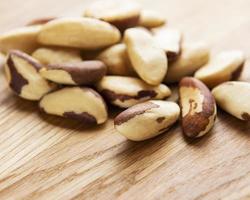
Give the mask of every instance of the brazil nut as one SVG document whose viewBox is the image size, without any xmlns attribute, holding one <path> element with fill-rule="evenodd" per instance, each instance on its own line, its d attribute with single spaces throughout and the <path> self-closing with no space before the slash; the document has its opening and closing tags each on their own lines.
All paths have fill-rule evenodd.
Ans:
<svg viewBox="0 0 250 200">
<path fill-rule="evenodd" d="M 121 134 L 130 140 L 136 141 L 140 141 L 148 139 L 156 136 L 168 130 L 178 119 L 180 111 L 179 107 L 176 103 L 172 102 L 162 101 L 158 100 L 146 101 L 148 102 L 141 103 L 129 108 L 121 113 L 115 118 L 114 122 L 116 130 Z"/>
<path fill-rule="evenodd" d="M 134 105 L 138 103 L 146 101 L 152 99 L 164 99 L 172 94 L 171 93 L 170 89 L 166 86 L 167 85 L 161 84 L 157 86 L 152 86 L 137 78 L 128 77 L 120 76 L 105 76 L 99 83 L 98 81 L 97 87 L 98 91 L 107 99 L 107 101 L 114 105 L 124 108 L 126 108 Z"/>
</svg>

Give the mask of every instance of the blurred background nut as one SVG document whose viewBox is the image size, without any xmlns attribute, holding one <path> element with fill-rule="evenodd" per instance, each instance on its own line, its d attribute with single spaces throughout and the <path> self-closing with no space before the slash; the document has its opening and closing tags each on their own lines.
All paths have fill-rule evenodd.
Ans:
<svg viewBox="0 0 250 200">
<path fill-rule="evenodd" d="M 108 70 L 108 72 L 107 74 L 111 75 L 130 76 L 135 76 L 136 74 L 129 59 L 126 46 L 125 44 L 116 44 L 118 45 L 114 45 L 106 49 L 99 54 L 96 59 L 103 61 L 107 66 Z"/>
<path fill-rule="evenodd" d="M 171 91 L 171 95 L 165 100 L 174 102 L 178 103 L 179 101 L 179 89 L 178 84 L 174 84 L 173 86 L 173 84 L 169 86 L 169 87 Z"/>
<path fill-rule="evenodd" d="M 42 25 L 48 23 L 48 22 L 53 20 L 57 18 L 55 17 L 46 17 L 42 18 L 38 18 L 31 21 L 27 23 L 27 26 L 40 25 Z"/>
<path fill-rule="evenodd" d="M 229 51 L 223 52 L 219 54 L 212 58 L 208 64 L 200 69 L 195 73 L 195 77 L 200 80 L 204 82 L 209 88 L 213 88 L 217 85 L 235 78 L 238 78 L 242 70 L 244 63 L 245 60 L 243 52 L 235 50 L 236 51 Z"/>
<path fill-rule="evenodd" d="M 140 16 L 139 24 L 137 25 L 147 28 L 153 28 L 161 26 L 165 24 L 166 23 L 166 19 L 159 13 L 155 11 L 151 10 L 142 10 Z"/>
<path fill-rule="evenodd" d="M 77 62 L 81 62 L 82 60 L 81 55 L 79 50 L 75 49 L 59 48 L 54 48 L 44 47 L 38 49 L 32 53 L 32 57 L 33 57 L 38 60 L 43 64 L 45 65 L 52 64 L 59 64 Z"/>
<path fill-rule="evenodd" d="M 124 39 L 127 49 L 129 57 L 134 69 L 138 73 L 139 77 L 149 84 L 154 85 L 159 85 L 164 78 L 167 72 L 168 67 L 167 58 L 164 51 L 156 46 L 153 39 L 152 35 L 145 29 L 141 28 L 132 28 L 125 31 Z"/>
<path fill-rule="evenodd" d="M 174 83 L 180 81 L 183 77 L 187 76 L 191 76 L 197 70 L 207 63 L 209 59 L 209 49 L 207 45 L 203 43 L 199 42 L 195 43 L 185 43 L 182 48 L 180 57 L 174 62 L 169 64 L 169 66 L 167 74 L 164 80 L 165 83 Z"/>
<path fill-rule="evenodd" d="M 128 77 L 120 76 L 105 76 L 97 85 L 98 91 L 112 104 L 120 107 L 125 108 L 129 107 L 141 102 L 152 99 L 164 99 L 169 96 L 171 95 L 171 91 L 169 89 L 166 85 L 161 84 L 157 86 L 152 86 L 137 78 Z"/>
<path fill-rule="evenodd" d="M 92 61 L 86 61 L 71 63 L 51 64 L 47 65 L 40 69 L 40 72 L 41 76 L 47 79 L 56 83 L 68 85 L 90 85 L 95 83 L 101 79 L 106 73 L 106 66 L 103 62 L 95 60 L 90 60 Z"/>
<path fill-rule="evenodd" d="M 141 8 L 139 4 L 132 0 L 100 0 L 91 4 L 87 7 L 83 16 L 96 18 L 110 23 L 112 24 L 122 31 L 128 28 L 133 27 L 137 25 L 139 21 Z"/>
<path fill-rule="evenodd" d="M 44 95 L 54 89 L 55 89 L 55 85 L 48 82 L 46 79 L 42 78 L 38 72 L 41 67 L 41 64 L 36 60 L 30 56 L 20 51 L 16 50 L 12 50 L 8 55 L 5 68 L 7 80 L 11 89 L 18 95 L 21 97 L 25 99 L 32 100 L 38 100 Z"/>
<path fill-rule="evenodd" d="M 107 119 L 107 110 L 106 105 L 104 101 L 100 95 L 91 88 L 81 87 L 66 87 L 59 90 L 50 93 L 44 96 L 41 100 L 39 105 L 41 110 L 46 113 L 63 117 L 73 119 L 80 121 L 85 124 L 91 125 L 100 124 L 104 123 Z"/>
<path fill-rule="evenodd" d="M 7 54 L 9 51 L 15 49 L 20 50 L 27 53 L 31 53 L 32 52 L 40 46 L 38 42 L 37 41 L 37 37 L 41 29 L 41 26 L 28 26 L 30 27 L 17 28 L 19 29 L 12 30 L 1 35 L 0 36 L 0 51 L 2 51 Z"/>
<path fill-rule="evenodd" d="M 134 106 L 129 108 L 118 115 L 114 120 L 115 127 L 118 132 L 130 140 L 139 141 L 145 140 L 156 136 L 168 130 L 178 119 L 180 111 L 179 107 L 176 103 L 172 102 L 163 101 L 157 100 L 153 100 L 155 101 L 150 101 L 138 104 Z"/>
<path fill-rule="evenodd" d="M 162 28 L 156 28 L 152 30 L 153 34 L 154 40 L 159 47 L 165 51 L 169 62 L 173 61 L 177 59 L 181 52 L 181 47 L 182 35 L 180 31 L 175 29 L 164 27 L 160 27 Z"/>
<path fill-rule="evenodd" d="M 210 131 L 214 125 L 217 113 L 216 104 L 213 96 L 207 87 L 200 81 L 194 78 L 188 77 L 184 77 L 181 81 L 179 85 L 180 107 L 181 107 L 182 127 L 184 134 L 189 137 L 200 137 L 204 135 Z"/>
<path fill-rule="evenodd" d="M 242 82 L 230 81 L 219 85 L 212 90 L 212 94 L 214 95 L 216 102 L 219 106 L 221 108 L 227 112 L 241 120 L 250 121 L 250 83 L 246 82 Z"/>
<path fill-rule="evenodd" d="M 121 36 L 119 30 L 113 26 L 106 22 L 97 19 L 76 17 L 75 18 L 61 18 L 53 20 L 44 25 L 38 37 L 38 42 L 45 45 L 52 45 L 68 47 L 73 47 L 85 49 L 97 49 L 105 47 L 119 42 Z"/>
</svg>

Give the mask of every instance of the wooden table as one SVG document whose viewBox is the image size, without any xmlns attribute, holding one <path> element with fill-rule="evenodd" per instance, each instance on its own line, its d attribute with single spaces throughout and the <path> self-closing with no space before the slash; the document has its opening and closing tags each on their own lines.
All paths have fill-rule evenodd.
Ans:
<svg viewBox="0 0 250 200">
<path fill-rule="evenodd" d="M 112 119 L 102 126 L 86 130 L 81 124 L 55 117 L 39 114 L 37 104 L 20 99 L 12 94 L 8 89 L 1 70 L 0 78 L 0 199 L 103 199 L 123 199 L 127 200 L 136 199 L 142 200 L 149 199 L 213 199 L 250 199 L 250 124 L 242 122 L 219 110 L 218 119 L 213 130 L 210 134 L 199 140 L 191 142 L 185 140 L 179 127 L 175 126 L 167 133 L 148 141 L 138 143 L 128 141 L 114 131 Z M 176 27 L 184 31 L 186 40 L 206 40 L 211 46 L 213 53 L 224 50 L 233 49 L 239 49 L 244 50 L 248 58 L 241 80 L 250 80 L 250 11 L 250 0 L 212 0 L 208 1 L 192 0 L 187 1 L 179 0 L 140 0 L 146 8 L 151 8 L 161 12 L 169 19 L 169 26 Z M 71 15 L 76 16 L 81 13 L 85 5 L 92 0 L 64 0 L 60 1 L 44 0 L 28 0 L 24 1 L 14 0 L 0 0 L 0 23 L 1 31 L 5 31 L 15 27 L 21 26 L 31 19 L 43 16 Z"/>
</svg>

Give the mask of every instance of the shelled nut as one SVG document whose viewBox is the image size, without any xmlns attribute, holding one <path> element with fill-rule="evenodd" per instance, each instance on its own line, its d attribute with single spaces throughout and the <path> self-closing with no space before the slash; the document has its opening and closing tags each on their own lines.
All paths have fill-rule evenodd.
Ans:
<svg viewBox="0 0 250 200">
<path fill-rule="evenodd" d="M 179 30 L 165 27 L 160 27 L 162 28 L 156 28 L 152 30 L 154 38 L 154 40 L 159 47 L 165 51 L 169 62 L 173 61 L 177 59 L 181 52 L 181 47 L 182 35 L 180 31 Z"/>
<path fill-rule="evenodd" d="M 7 58 L 7 60 L 5 68 L 7 80 L 11 89 L 18 95 L 23 98 L 25 99 L 32 100 L 38 100 L 44 95 L 54 89 L 55 89 L 56 86 L 40 76 L 39 72 L 38 72 L 41 68 L 42 67 L 40 63 L 36 60 L 30 56 L 18 50 L 11 50 Z"/>
<path fill-rule="evenodd" d="M 244 62 L 244 57 L 243 52 L 239 51 L 227 51 L 219 54 L 213 58 L 211 60 L 207 65 L 203 67 L 195 73 L 195 77 L 200 80 L 204 82 L 209 88 L 212 88 L 222 83 L 238 77 L 240 74 L 242 70 Z"/>
<path fill-rule="evenodd" d="M 106 73 L 106 66 L 103 62 L 91 60 L 92 61 L 85 61 L 72 63 L 58 64 L 50 64 L 41 68 L 39 72 L 40 72 L 41 76 L 48 80 L 52 81 L 56 83 L 68 85 L 91 85 L 99 81 Z"/>
<path fill-rule="evenodd" d="M 66 87 L 46 95 L 42 98 L 39 105 L 41 110 L 46 113 L 63 117 L 68 118 L 75 119 L 89 125 L 100 124 L 104 123 L 107 119 L 107 110 L 106 105 L 104 101 L 100 95 L 91 88 L 81 87 Z"/>
<path fill-rule="evenodd" d="M 212 90 L 212 94 L 214 95 L 216 102 L 222 109 L 241 120 L 250 121 L 250 100 L 249 102 L 250 96 L 250 83 L 246 82 L 242 82 L 238 81 L 238 82 L 234 81 L 230 81 L 219 85 Z"/>
<path fill-rule="evenodd" d="M 180 105 L 181 108 L 182 126 L 183 131 L 186 136 L 194 138 L 203 136 L 211 130 L 214 125 L 217 113 L 216 104 L 213 96 L 207 87 L 200 81 L 194 78 L 186 77 L 181 80 L 179 87 Z"/>
<path fill-rule="evenodd" d="M 162 15 L 155 11 L 151 10 L 142 10 L 140 16 L 139 22 L 139 26 L 145 27 L 146 28 L 150 28 L 148 29 L 158 27 L 164 25 L 166 22 L 166 20 Z"/>
<path fill-rule="evenodd" d="M 138 103 L 146 101 L 152 99 L 164 99 L 169 96 L 171 95 L 171 91 L 169 89 L 166 85 L 161 84 L 157 86 L 152 86 L 137 78 L 128 77 L 120 76 L 105 76 L 97 85 L 98 91 L 112 104 L 120 107 L 125 108 L 132 106 Z"/>
<path fill-rule="evenodd" d="M 167 58 L 163 50 L 156 46 L 152 36 L 146 29 L 140 28 L 133 28 L 125 30 L 124 40 L 127 47 L 128 54 L 132 64 L 139 77 L 149 84 L 154 85 L 158 85 L 161 83 L 167 72 L 168 67 Z"/>
<path fill-rule="evenodd" d="M 76 17 L 74 18 L 61 18 L 53 20 L 44 25 L 38 37 L 38 42 L 44 45 L 52 45 L 68 47 L 73 47 L 91 50 L 92 49 L 97 49 L 109 46 L 118 42 L 121 36 L 119 30 L 112 26 L 108 23 L 97 19 Z"/>
<path fill-rule="evenodd" d="M 180 57 L 174 62 L 169 65 L 168 71 L 166 76 L 164 80 L 165 83 L 174 83 L 180 81 L 183 77 L 188 76 L 190 76 L 197 70 L 207 63 L 209 59 L 209 49 L 207 45 L 203 43 L 185 43 L 182 48 Z"/>
<path fill-rule="evenodd" d="M 97 1 L 88 6 L 85 11 L 84 16 L 96 18 L 110 23 L 117 27 L 121 30 L 124 30 L 128 28 L 133 27 L 137 25 L 139 21 L 141 8 L 140 7 L 135 1 L 131 0 L 100 0 L 102 1 Z"/>
<path fill-rule="evenodd" d="M 81 55 L 79 50 L 74 49 L 58 48 L 54 48 L 44 47 L 38 49 L 32 53 L 32 57 L 33 57 L 38 60 L 43 64 L 45 65 L 52 64 L 60 64 L 77 62 L 81 62 L 82 60 Z"/>
<path fill-rule="evenodd" d="M 129 59 L 126 46 L 125 44 L 116 44 L 118 45 L 114 45 L 106 49 L 99 54 L 96 59 L 103 61 L 107 66 L 109 75 L 131 76 L 135 76 L 136 74 Z"/>
<path fill-rule="evenodd" d="M 139 141 L 145 140 L 156 136 L 168 130 L 178 119 L 180 111 L 179 107 L 176 103 L 172 102 L 163 101 L 157 100 L 153 100 L 155 101 L 150 101 L 138 104 L 134 106 L 129 108 L 121 113 L 115 118 L 114 122 L 116 130 L 124 136 L 130 140 Z"/>
<path fill-rule="evenodd" d="M 9 51 L 14 49 L 24 51 L 22 52 L 30 53 L 40 46 L 38 42 L 37 41 L 37 37 L 41 29 L 41 26 L 29 26 L 27 27 L 19 28 L 5 33 L 1 35 L 0 36 L 0 51 L 2 51 L 7 54 Z"/>
</svg>

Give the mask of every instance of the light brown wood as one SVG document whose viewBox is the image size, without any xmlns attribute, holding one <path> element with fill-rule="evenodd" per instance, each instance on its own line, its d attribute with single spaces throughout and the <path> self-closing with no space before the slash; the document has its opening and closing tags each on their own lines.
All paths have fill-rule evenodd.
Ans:
<svg viewBox="0 0 250 200">
<path fill-rule="evenodd" d="M 128 141 L 114 131 L 112 119 L 103 126 L 86 130 L 81 124 L 51 116 L 39 114 L 36 103 L 25 101 L 13 95 L 8 88 L 1 68 L 0 80 L 0 199 L 123 199 L 127 200 L 136 199 L 210 199 L 250 199 L 250 124 L 242 122 L 219 110 L 218 119 L 213 130 L 210 134 L 199 140 L 192 142 L 185 140 L 179 127 L 175 126 L 167 133 L 148 141 L 136 143 Z M 214 53 L 222 50 L 233 49 L 243 49 L 248 58 L 241 80 L 250 80 L 250 23 L 249 0 L 212 0 L 208 1 L 192 0 L 187 1 L 179 0 L 140 0 L 145 8 L 151 8 L 161 12 L 169 19 L 169 26 L 181 29 L 185 34 L 185 39 L 196 40 L 204 40 L 209 43 Z M 80 15 L 85 5 L 92 0 L 64 0 L 60 1 L 44 0 L 28 0 L 24 1 L 14 0 L 0 0 L 0 22 L 1 32 L 23 25 L 33 18 L 44 16 Z"/>
</svg>

